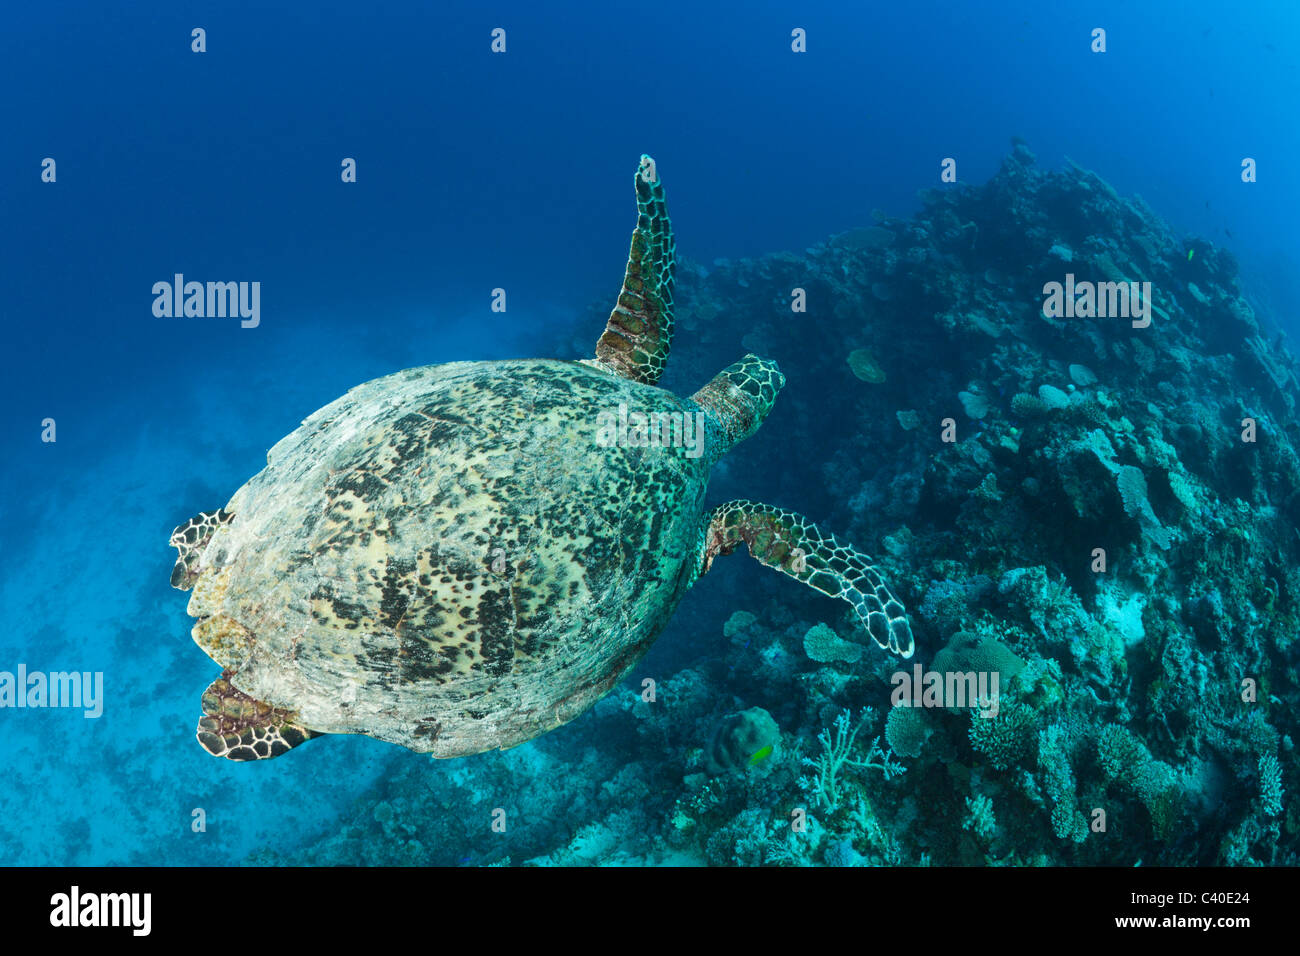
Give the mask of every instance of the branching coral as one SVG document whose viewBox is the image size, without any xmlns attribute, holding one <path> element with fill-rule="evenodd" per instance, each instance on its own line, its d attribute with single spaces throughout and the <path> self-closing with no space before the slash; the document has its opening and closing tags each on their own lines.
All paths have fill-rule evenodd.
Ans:
<svg viewBox="0 0 1300 956">
<path fill-rule="evenodd" d="M 967 810 L 967 815 L 962 825 L 963 829 L 971 831 L 978 837 L 985 840 L 989 839 L 994 835 L 996 828 L 996 822 L 991 798 L 983 794 L 965 798 Z"/>
<path fill-rule="evenodd" d="M 1275 755 L 1265 754 L 1260 757 L 1258 765 L 1261 793 L 1261 807 L 1267 816 L 1277 816 L 1282 813 L 1284 791 L 1282 783 L 1281 766 Z"/>
<path fill-rule="evenodd" d="M 972 711 L 969 738 L 975 750 L 984 755 L 995 769 L 1007 770 L 1031 754 L 1037 740 L 1037 727 L 1036 714 L 1028 707 L 1015 701 L 1002 701 L 999 706 L 997 716 L 983 717 L 977 709 Z"/>
<path fill-rule="evenodd" d="M 858 721 L 853 724 L 851 712 L 846 709 L 835 718 L 833 735 L 829 728 L 822 730 L 818 737 L 823 752 L 816 758 L 804 758 L 803 764 L 815 771 L 814 777 L 800 777 L 800 787 L 813 793 L 818 803 L 831 811 L 837 809 L 842 798 L 843 772 L 850 769 L 878 769 L 887 780 L 906 771 L 906 767 L 896 760 L 891 752 L 880 747 L 879 735 L 873 740 L 865 756 L 855 756 L 855 746 L 859 733 L 872 719 L 873 714 L 870 708 L 863 708 Z"/>
<path fill-rule="evenodd" d="M 923 708 L 897 706 L 891 708 L 886 720 L 885 736 L 888 744 L 895 753 L 904 757 L 919 757 L 926 742 L 934 731 L 933 727 Z"/>
<path fill-rule="evenodd" d="M 1043 779 L 1043 786 L 1051 806 L 1051 822 L 1053 830 L 1058 839 L 1081 843 L 1088 837 L 1087 819 L 1078 811 L 1075 778 L 1070 764 L 1065 735 L 1061 728 L 1054 725 L 1040 732 L 1038 767 Z"/>
</svg>

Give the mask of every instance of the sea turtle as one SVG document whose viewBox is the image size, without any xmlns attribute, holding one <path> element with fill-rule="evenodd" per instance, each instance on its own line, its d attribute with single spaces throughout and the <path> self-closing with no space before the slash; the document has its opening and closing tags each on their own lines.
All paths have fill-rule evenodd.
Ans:
<svg viewBox="0 0 1300 956">
<path fill-rule="evenodd" d="M 711 464 L 761 425 L 785 379 L 773 361 L 747 354 L 687 399 L 656 387 L 671 344 L 675 251 L 663 190 L 652 159 L 643 155 L 635 179 L 639 215 L 621 292 L 592 359 L 461 362 L 404 370 L 360 385 L 312 415 L 268 451 L 267 464 L 218 511 L 202 513 L 176 529 L 170 541 L 180 552 L 170 581 L 193 592 L 188 607 L 196 643 L 225 670 L 204 692 L 196 738 L 211 754 L 239 760 L 275 757 L 319 734 L 361 733 L 442 758 L 515 746 L 576 718 L 614 687 L 646 653 L 689 586 L 742 541 L 755 558 L 826 594 L 847 600 L 878 645 L 909 658 L 914 646 L 906 615 L 869 559 L 792 512 L 742 499 L 704 510 Z"/>
</svg>

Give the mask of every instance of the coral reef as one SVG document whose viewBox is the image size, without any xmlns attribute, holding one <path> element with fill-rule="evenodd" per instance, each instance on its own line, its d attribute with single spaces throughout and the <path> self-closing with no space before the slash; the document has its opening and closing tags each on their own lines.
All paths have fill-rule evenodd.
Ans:
<svg viewBox="0 0 1300 956">
<path fill-rule="evenodd" d="M 685 393 L 747 348 L 775 357 L 789 383 L 766 428 L 718 467 L 710 494 L 723 501 L 737 490 L 795 507 L 869 548 L 908 606 L 918 648 L 912 663 L 930 672 L 997 673 L 997 714 L 982 715 L 977 701 L 937 708 L 889 708 L 897 661 L 863 644 L 852 622 L 822 599 L 762 575 L 713 570 L 628 682 L 575 723 L 519 750 L 442 766 L 406 760 L 362 801 L 341 831 L 275 859 L 312 862 L 692 863 L 718 865 L 1015 864 L 1300 864 L 1300 814 L 1285 799 L 1296 788 L 1300 685 L 1295 644 L 1300 634 L 1300 423 L 1295 416 L 1297 361 L 1244 297 L 1234 257 L 1201 238 L 1177 236 L 1140 198 L 1124 199 L 1095 174 L 1073 165 L 1045 172 L 1018 143 L 988 184 L 929 191 L 912 219 L 877 215 L 875 223 L 795 254 L 680 266 L 678 306 L 685 337 L 663 384 Z M 1151 282 L 1130 304 L 1150 310 L 1146 327 L 1127 316 L 1047 316 L 1044 287 L 1070 272 L 1076 282 Z M 565 354 L 585 355 L 590 317 L 580 315 L 564 338 Z M 805 290 L 807 313 L 790 312 L 791 289 Z M 499 834 L 489 826 L 497 806 L 511 823 Z M 449 858 L 448 846 L 478 848 Z"/>
</svg>

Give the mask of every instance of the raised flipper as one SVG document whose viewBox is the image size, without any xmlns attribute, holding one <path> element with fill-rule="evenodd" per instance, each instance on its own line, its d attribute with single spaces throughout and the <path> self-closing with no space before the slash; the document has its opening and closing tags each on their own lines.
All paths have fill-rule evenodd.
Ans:
<svg viewBox="0 0 1300 956">
<path fill-rule="evenodd" d="M 671 223 L 667 213 L 663 188 L 653 159 L 643 153 L 635 179 L 638 208 L 638 223 L 633 233 L 624 282 L 616 305 L 596 346 L 596 358 L 590 362 L 636 382 L 655 384 L 662 373 L 669 353 L 673 329 L 673 292 L 675 276 L 675 246 Z"/>
<path fill-rule="evenodd" d="M 171 576 L 171 585 L 177 589 L 188 590 L 193 586 L 199 575 L 199 559 L 202 552 L 219 526 L 230 521 L 235 516 L 223 508 L 215 512 L 202 512 L 173 530 L 169 543 L 178 549 L 179 555 Z"/>
<path fill-rule="evenodd" d="M 891 594 L 882 577 L 867 556 L 819 531 L 810 521 L 795 513 L 743 499 L 719 506 L 710 514 L 699 560 L 698 575 L 706 574 L 717 554 L 729 554 L 743 541 L 751 554 L 764 565 L 777 569 L 829 596 L 847 599 L 875 641 L 882 647 L 909 659 L 915 647 L 903 605 Z"/>
<path fill-rule="evenodd" d="M 296 714 L 285 709 L 272 707 L 237 690 L 229 682 L 232 671 L 224 671 L 222 677 L 211 684 L 201 696 L 203 715 L 198 724 L 196 735 L 199 743 L 212 755 L 238 761 L 266 759 L 278 756 L 320 734 L 296 724 Z"/>
</svg>

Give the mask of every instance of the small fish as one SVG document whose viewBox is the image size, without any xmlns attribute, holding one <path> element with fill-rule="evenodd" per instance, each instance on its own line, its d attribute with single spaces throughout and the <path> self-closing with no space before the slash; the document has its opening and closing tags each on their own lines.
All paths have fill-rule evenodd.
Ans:
<svg viewBox="0 0 1300 956">
<path fill-rule="evenodd" d="M 774 747 L 770 744 L 765 746 L 756 752 L 749 758 L 748 765 L 751 768 L 755 766 L 771 756 Z"/>
<path fill-rule="evenodd" d="M 1189 249 L 1187 257 L 1188 261 L 1192 260 L 1194 253 L 1194 249 Z"/>
</svg>

